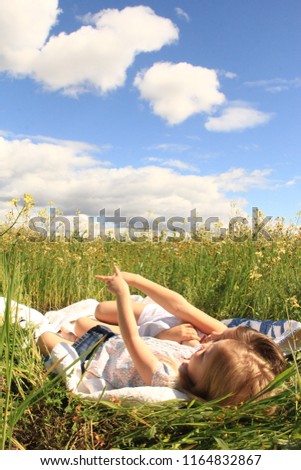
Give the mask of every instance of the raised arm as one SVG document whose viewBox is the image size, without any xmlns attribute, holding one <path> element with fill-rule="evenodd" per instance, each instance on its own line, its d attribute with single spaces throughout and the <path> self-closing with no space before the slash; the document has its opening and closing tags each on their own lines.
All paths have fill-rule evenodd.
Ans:
<svg viewBox="0 0 301 470">
<path fill-rule="evenodd" d="M 97 276 L 98 279 L 105 281 L 110 292 L 116 295 L 118 314 L 118 322 L 121 334 L 127 349 L 134 363 L 136 368 L 146 385 L 151 385 L 153 375 L 159 362 L 157 358 L 151 351 L 143 340 L 139 335 L 136 320 L 134 314 L 128 285 L 121 275 L 120 271 L 115 267 L 113 276 Z"/>
<path fill-rule="evenodd" d="M 220 332 L 226 330 L 227 328 L 223 323 L 190 304 L 183 296 L 178 293 L 147 279 L 140 275 L 126 272 L 122 272 L 121 275 L 128 285 L 134 287 L 153 299 L 157 303 L 169 312 L 171 313 L 185 322 L 190 323 L 206 334 L 210 334 L 213 331 Z"/>
</svg>

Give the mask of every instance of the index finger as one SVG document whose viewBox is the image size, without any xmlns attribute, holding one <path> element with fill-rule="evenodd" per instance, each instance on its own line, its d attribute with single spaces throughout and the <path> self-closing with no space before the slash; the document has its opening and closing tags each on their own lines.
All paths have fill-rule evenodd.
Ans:
<svg viewBox="0 0 301 470">
<path fill-rule="evenodd" d="M 113 280 L 114 276 L 110 275 L 111 276 L 105 275 L 95 275 L 95 278 L 106 282 Z"/>
<path fill-rule="evenodd" d="M 121 274 L 121 273 L 117 265 L 114 265 L 114 273 L 116 276 L 120 276 Z"/>
</svg>

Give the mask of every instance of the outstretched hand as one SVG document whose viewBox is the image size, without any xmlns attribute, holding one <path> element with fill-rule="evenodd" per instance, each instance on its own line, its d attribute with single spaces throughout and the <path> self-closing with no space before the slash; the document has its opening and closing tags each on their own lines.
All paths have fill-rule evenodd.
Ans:
<svg viewBox="0 0 301 470">
<path fill-rule="evenodd" d="M 96 275 L 95 278 L 100 280 L 106 283 L 108 290 L 117 296 L 123 293 L 125 293 L 129 292 L 128 284 L 126 282 L 123 278 L 121 273 L 118 267 L 115 264 L 114 269 L 114 274 L 109 276 L 101 275 Z"/>
</svg>

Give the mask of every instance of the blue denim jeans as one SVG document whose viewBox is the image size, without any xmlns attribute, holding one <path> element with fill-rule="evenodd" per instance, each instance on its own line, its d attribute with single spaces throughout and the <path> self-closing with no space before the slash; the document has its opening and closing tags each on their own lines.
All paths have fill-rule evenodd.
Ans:
<svg viewBox="0 0 301 470">
<path fill-rule="evenodd" d="M 110 329 L 104 326 L 100 325 L 96 325 L 96 326 L 87 331 L 84 335 L 77 339 L 73 345 L 74 348 L 77 352 L 80 358 L 82 370 L 84 373 L 84 365 L 85 361 L 89 359 L 98 347 L 102 347 L 102 344 L 110 338 L 116 334 L 110 330 Z"/>
</svg>

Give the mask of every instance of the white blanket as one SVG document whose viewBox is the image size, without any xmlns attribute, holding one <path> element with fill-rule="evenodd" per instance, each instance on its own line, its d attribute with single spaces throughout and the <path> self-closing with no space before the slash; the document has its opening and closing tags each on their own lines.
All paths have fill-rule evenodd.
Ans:
<svg viewBox="0 0 301 470">
<path fill-rule="evenodd" d="M 56 359 L 60 361 L 57 370 L 66 374 L 66 385 L 67 389 L 83 398 L 91 400 L 97 400 L 101 399 L 111 401 L 118 399 L 122 399 L 133 400 L 143 402 L 157 402 L 178 399 L 187 399 L 187 396 L 177 390 L 166 387 L 157 387 L 145 386 L 132 388 L 128 387 L 103 392 L 89 393 L 82 391 L 80 386 L 81 376 L 81 370 L 76 351 L 66 343 L 61 343 L 54 348 L 52 356 L 52 361 Z M 98 301 L 91 299 L 85 299 L 60 310 L 54 311 L 49 311 L 44 315 L 36 310 L 13 301 L 11 303 L 11 320 L 19 322 L 23 328 L 30 325 L 35 328 L 35 338 L 39 337 L 44 331 L 51 331 L 58 333 L 62 327 L 72 332 L 73 322 L 82 317 L 88 317 L 95 318 L 94 313 Z M 0 318 L 4 318 L 6 302 L 5 297 L 0 297 Z"/>
</svg>

